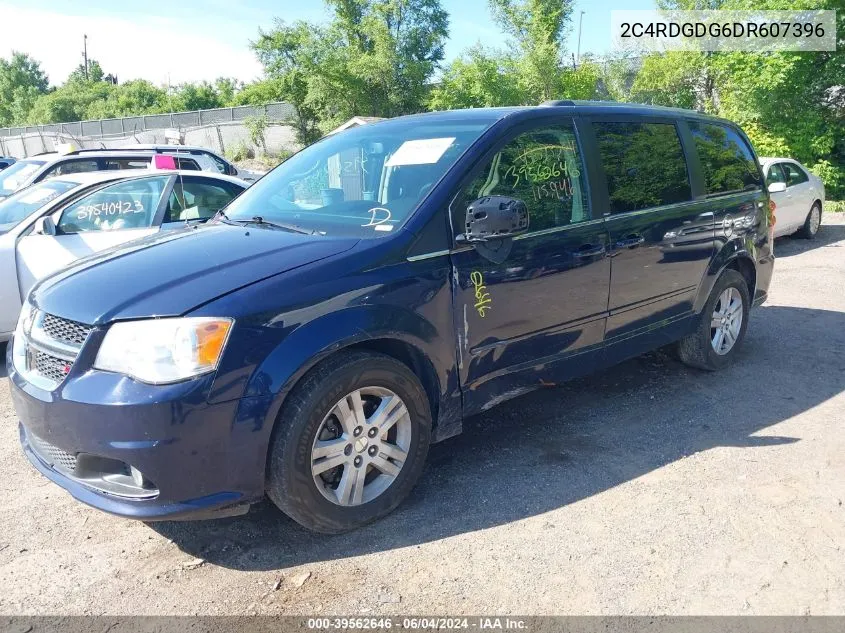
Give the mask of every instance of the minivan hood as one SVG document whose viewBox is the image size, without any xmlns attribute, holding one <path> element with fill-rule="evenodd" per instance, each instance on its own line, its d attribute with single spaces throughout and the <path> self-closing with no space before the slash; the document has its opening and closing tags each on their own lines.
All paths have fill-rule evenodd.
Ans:
<svg viewBox="0 0 845 633">
<path fill-rule="evenodd" d="M 162 316 L 177 316 L 218 297 L 261 280 L 348 250 L 360 240 L 353 238 L 333 238 L 305 235 L 252 226 L 246 227 L 223 224 L 212 224 L 160 233 L 80 260 L 70 267 L 43 280 L 32 290 L 31 301 L 46 312 L 86 324 L 99 324 L 117 320 Z"/>
</svg>

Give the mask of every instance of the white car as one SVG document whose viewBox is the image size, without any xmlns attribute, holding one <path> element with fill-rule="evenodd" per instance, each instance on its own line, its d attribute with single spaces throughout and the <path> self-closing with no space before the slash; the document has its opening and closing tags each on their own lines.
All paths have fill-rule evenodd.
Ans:
<svg viewBox="0 0 845 633">
<path fill-rule="evenodd" d="M 774 229 L 774 237 L 780 237 L 798 232 L 803 238 L 814 239 L 821 225 L 822 212 L 825 201 L 825 192 L 823 183 L 817 176 L 793 159 L 774 157 L 760 157 L 760 161 L 770 195 L 776 206 L 775 211 L 776 222 Z"/>
<path fill-rule="evenodd" d="M 104 172 L 76 174 L 54 178 L 31 186 L 0 202 L 0 342 L 7 341 L 14 329 L 23 300 L 35 282 L 81 258 L 160 231 L 182 227 L 188 222 L 207 220 L 248 187 L 248 183 L 232 177 L 202 172 L 177 170 L 159 171 L 138 171 L 129 172 Z"/>
<path fill-rule="evenodd" d="M 189 155 L 200 163 L 203 170 L 211 171 L 215 169 L 223 174 L 237 177 L 248 182 L 252 183 L 261 178 L 267 172 L 262 172 L 243 169 L 236 166 L 220 155 L 206 148 L 195 146 L 173 145 L 137 144 L 124 146 L 121 150 L 150 151 L 166 154 L 176 153 Z"/>
<path fill-rule="evenodd" d="M 69 151 L 45 153 L 17 161 L 0 173 L 0 199 L 7 197 L 13 193 L 28 186 L 54 177 L 80 173 L 100 171 L 119 171 L 131 169 L 151 169 L 160 168 L 181 169 L 195 171 L 208 171 L 215 174 L 220 172 L 212 161 L 200 161 L 195 157 L 187 154 L 177 153 L 168 158 L 152 150 L 143 151 L 111 150 L 71 150 Z"/>
</svg>

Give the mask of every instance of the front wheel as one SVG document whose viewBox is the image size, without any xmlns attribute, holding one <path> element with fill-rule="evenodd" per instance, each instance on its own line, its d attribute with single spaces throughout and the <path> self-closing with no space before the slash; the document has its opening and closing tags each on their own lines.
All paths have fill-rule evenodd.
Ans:
<svg viewBox="0 0 845 633">
<path fill-rule="evenodd" d="M 750 294 L 745 280 L 736 270 L 726 269 L 719 277 L 702 312 L 701 319 L 696 331 L 682 339 L 677 344 L 678 355 L 681 361 L 690 366 L 710 371 L 721 369 L 731 363 L 745 336 L 750 306 Z"/>
<path fill-rule="evenodd" d="M 339 533 L 364 525 L 389 513 L 406 497 L 420 476 L 430 443 L 431 417 L 427 397 L 416 376 L 403 364 L 385 355 L 363 352 L 346 352 L 326 360 L 309 373 L 289 397 L 271 440 L 267 477 L 267 494 L 280 509 L 306 528 L 323 533 Z"/>
<path fill-rule="evenodd" d="M 798 235 L 806 239 L 814 239 L 818 233 L 821 225 L 821 216 L 822 214 L 820 205 L 814 202 L 802 228 L 799 230 Z"/>
</svg>

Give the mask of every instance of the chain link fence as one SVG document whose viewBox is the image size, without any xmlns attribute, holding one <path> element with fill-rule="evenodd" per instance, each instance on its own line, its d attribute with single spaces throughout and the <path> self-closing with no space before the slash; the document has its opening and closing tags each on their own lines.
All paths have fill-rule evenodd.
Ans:
<svg viewBox="0 0 845 633">
<path fill-rule="evenodd" d="M 294 107 L 289 103 L 278 102 L 257 106 L 243 106 L 195 111 L 76 122 L 68 123 L 0 128 L 0 137 L 22 136 L 28 134 L 61 134 L 69 136 L 83 136 L 90 137 L 131 134 L 135 132 L 168 128 L 186 128 L 227 122 L 242 121 L 247 118 L 266 116 L 269 122 L 279 123 L 288 121 L 294 114 Z"/>
<path fill-rule="evenodd" d="M 203 146 L 221 153 L 243 146 L 254 150 L 275 153 L 297 149 L 293 129 L 286 123 L 294 113 L 293 106 L 286 103 L 272 103 L 261 106 L 246 106 L 165 114 L 20 127 L 0 128 L 0 154 L 23 158 L 45 152 L 53 151 L 62 143 L 72 142 L 83 148 L 115 148 L 134 143 L 167 144 L 166 130 L 179 130 L 183 144 Z M 254 147 L 249 132 L 242 122 L 249 117 L 265 117 L 268 125 L 264 132 L 264 142 L 260 148 Z"/>
</svg>

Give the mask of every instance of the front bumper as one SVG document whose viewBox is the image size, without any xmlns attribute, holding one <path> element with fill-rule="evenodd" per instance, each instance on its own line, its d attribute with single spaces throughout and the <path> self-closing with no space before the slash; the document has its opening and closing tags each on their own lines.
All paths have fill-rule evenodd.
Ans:
<svg viewBox="0 0 845 633">
<path fill-rule="evenodd" d="M 23 451 L 36 469 L 84 503 L 113 514 L 141 520 L 165 520 L 211 518 L 241 514 L 248 510 L 249 504 L 262 498 L 264 470 L 262 439 L 249 424 L 238 423 L 239 413 L 249 401 L 237 400 L 211 405 L 206 400 L 212 377 L 164 387 L 141 384 L 122 376 L 92 370 L 70 377 L 52 393 L 27 382 L 9 362 L 9 378 L 12 400 L 20 421 L 20 438 Z"/>
</svg>

